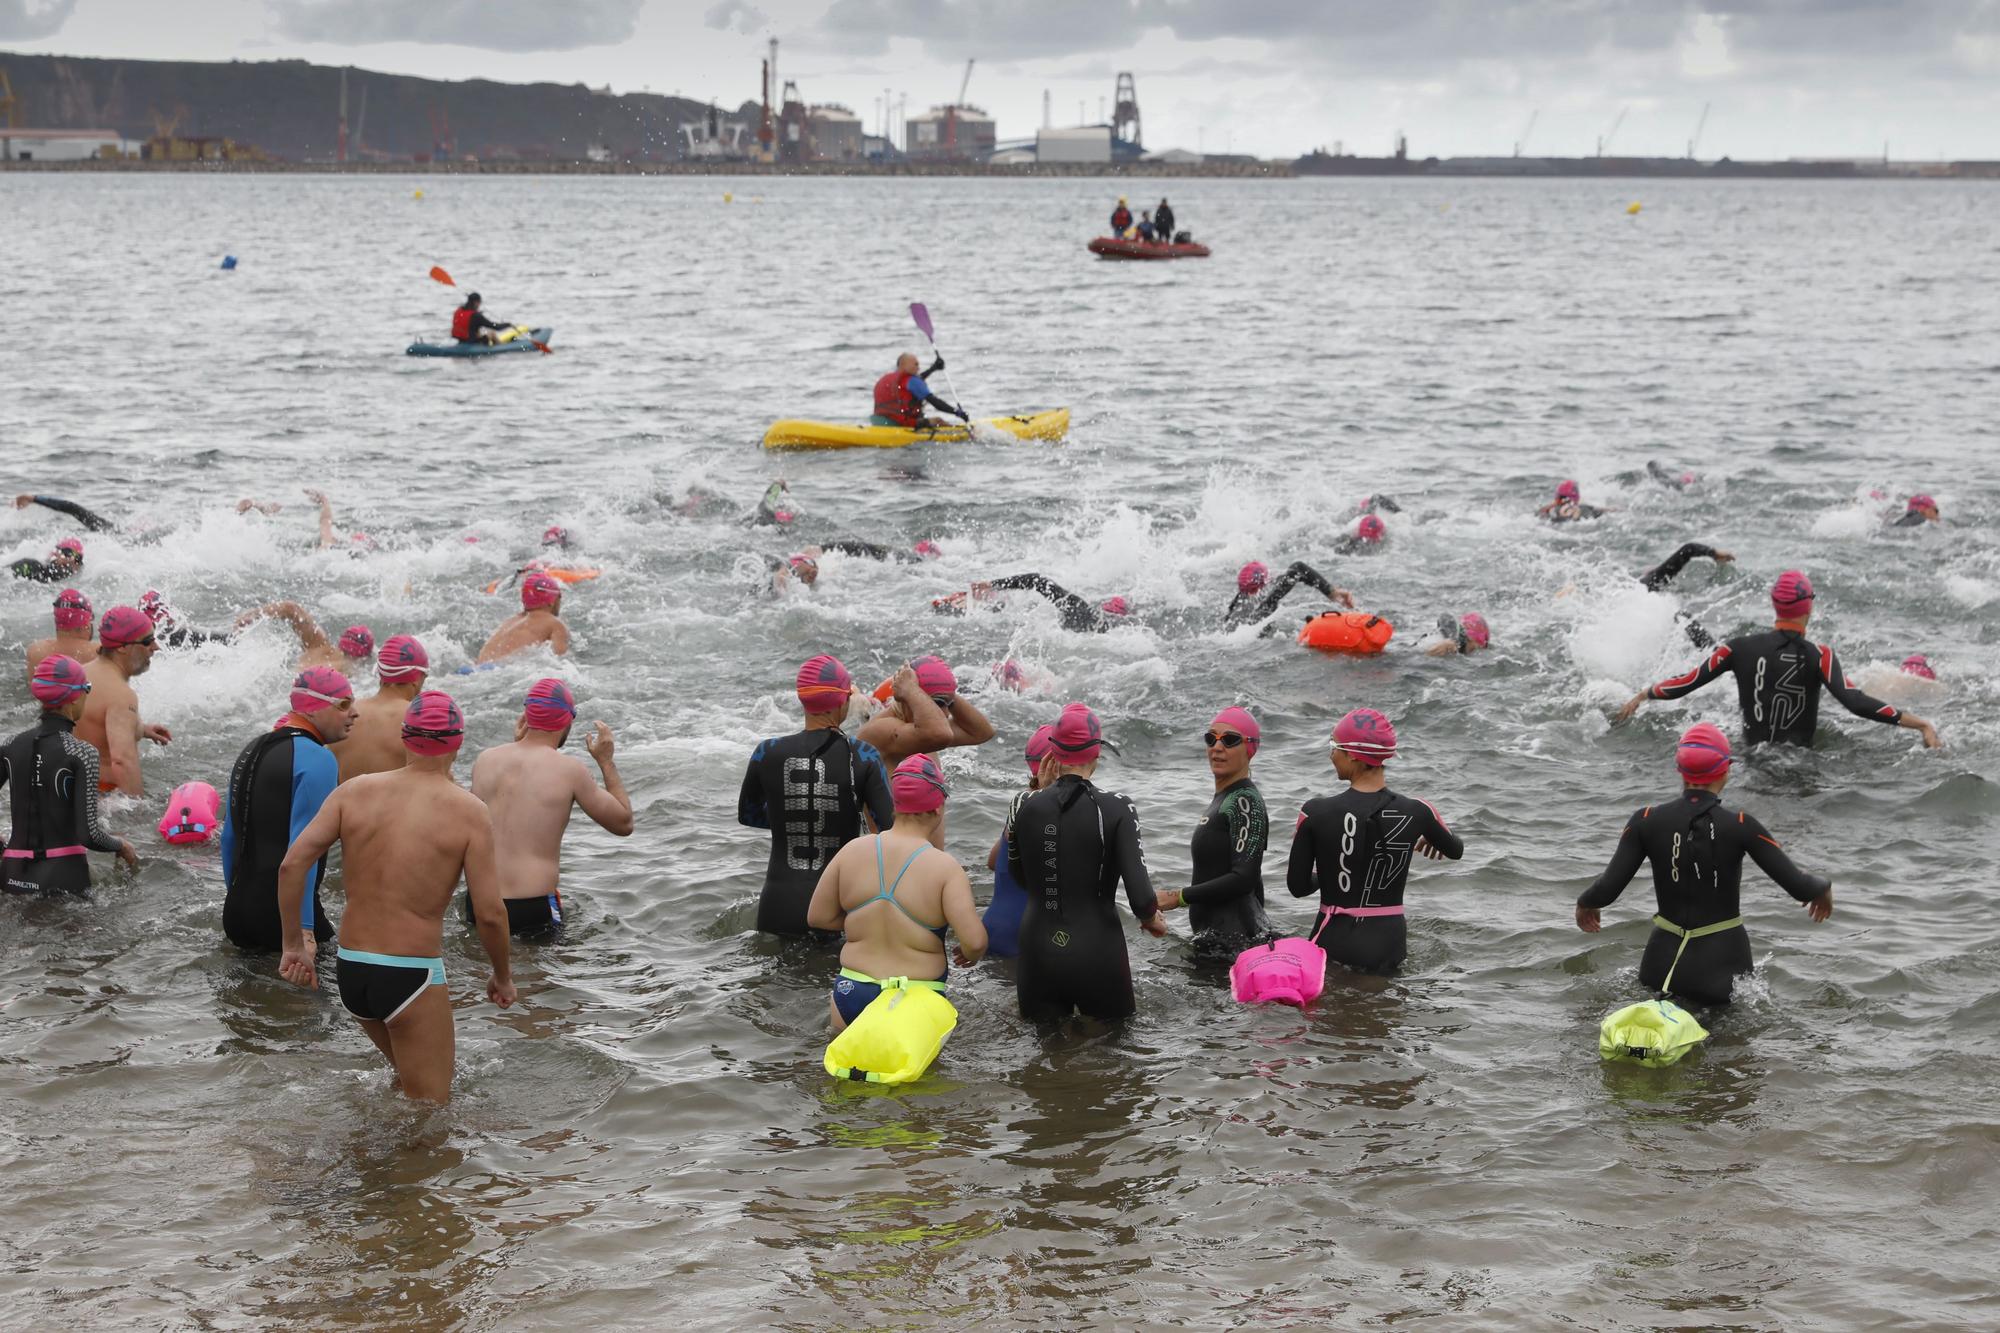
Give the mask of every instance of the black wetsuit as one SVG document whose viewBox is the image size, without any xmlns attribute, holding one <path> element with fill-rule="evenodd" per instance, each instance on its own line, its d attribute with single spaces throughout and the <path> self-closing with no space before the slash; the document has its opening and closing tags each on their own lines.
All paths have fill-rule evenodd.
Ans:
<svg viewBox="0 0 2000 1333">
<path fill-rule="evenodd" d="M 1371 495 L 1362 501 L 1356 512 L 1360 515 L 1374 514 L 1379 510 L 1400 514 L 1402 508 L 1393 498 L 1385 495 Z"/>
<path fill-rule="evenodd" d="M 1715 794 L 1690 787 L 1676 801 L 1642 808 L 1628 820 L 1610 864 L 1578 899 L 1578 906 L 1600 909 L 1615 901 L 1645 860 L 1651 861 L 1659 915 L 1640 964 L 1640 984 L 1657 991 L 1666 988 L 1674 997 L 1696 1004 L 1728 1004 L 1735 976 L 1752 972 L 1753 960 L 1747 934 L 1739 920 L 1740 867 L 1745 853 L 1793 898 L 1808 903 L 1827 891 L 1829 880 L 1800 870 L 1753 816 L 1724 807 Z M 1731 922 L 1725 929 L 1691 938 L 1658 925 L 1662 919 L 1684 932 Z"/>
<path fill-rule="evenodd" d="M 1923 525 L 1930 521 L 1923 513 L 1916 511 L 1908 511 L 1888 526 L 1896 528 L 1914 527 Z"/>
<path fill-rule="evenodd" d="M 297 727 L 280 727 L 253 739 L 241 752 L 230 774 L 221 849 L 226 894 L 221 917 L 226 937 L 241 948 L 262 951 L 281 950 L 284 940 L 277 893 L 279 869 L 292 843 L 316 815 L 338 782 L 338 761 L 313 732 Z M 327 858 L 323 855 L 307 872 L 300 922 L 322 944 L 335 934 L 319 895 Z"/>
<path fill-rule="evenodd" d="M 41 583 L 52 583 L 65 582 L 80 572 L 80 567 L 57 564 L 24 557 L 10 564 L 9 569 L 14 577 Z"/>
<path fill-rule="evenodd" d="M 1597 519 L 1605 515 L 1608 511 L 1596 506 L 1577 503 L 1550 509 L 1540 516 L 1553 523 L 1561 523 Z"/>
<path fill-rule="evenodd" d="M 1079 632 L 1107 632 L 1113 620 L 1097 607 L 1038 573 L 1024 573 L 993 580 L 989 586 L 995 591 L 1030 590 L 1041 594 L 1058 607 L 1063 629 Z"/>
<path fill-rule="evenodd" d="M 1260 593 L 1237 593 L 1226 611 L 1224 621 L 1226 626 L 1233 627 L 1258 622 L 1275 613 L 1284 599 L 1301 583 L 1311 586 L 1330 598 L 1335 594 L 1334 585 L 1324 576 L 1304 562 L 1294 562 Z"/>
<path fill-rule="evenodd" d="M 73 736 L 74 723 L 53 711 L 44 713 L 36 726 L 21 732 L 0 747 L 0 783 L 10 787 L 10 831 L 4 858 L 4 890 L 16 894 L 82 893 L 90 887 L 91 877 L 86 850 L 117 853 L 122 841 L 105 833 L 99 821 L 99 759 L 96 747 Z"/>
<path fill-rule="evenodd" d="M 1670 488 L 1683 490 L 1693 483 L 1683 473 L 1675 473 L 1657 460 L 1649 460 L 1646 465 L 1646 470 L 1652 479 Z"/>
<path fill-rule="evenodd" d="M 1362 792 L 1352 789 L 1308 801 L 1300 813 L 1288 865 L 1287 886 L 1295 898 L 1319 894 L 1322 911 L 1313 937 L 1332 960 L 1359 971 L 1388 975 L 1398 969 L 1408 953 L 1403 901 L 1407 876 L 1419 837 L 1454 861 L 1462 856 L 1463 844 L 1427 802 L 1390 791 Z"/>
<path fill-rule="evenodd" d="M 1169 242 L 1173 241 L 1176 218 L 1171 208 L 1163 202 L 1152 214 L 1154 227 L 1161 241 Z"/>
<path fill-rule="evenodd" d="M 110 521 L 76 503 L 50 496 L 36 495 L 31 498 L 35 504 L 64 514 L 75 519 L 87 530 L 95 532 L 111 530 L 115 525 Z"/>
<path fill-rule="evenodd" d="M 1079 775 L 1069 774 L 1019 804 L 1006 830 L 1009 869 L 1028 898 L 1019 933 L 1017 993 L 1021 1014 L 1031 1021 L 1060 1021 L 1076 1010 L 1104 1022 L 1126 1018 L 1136 1011 L 1129 958 L 1115 906 L 1115 892 L 1121 880 L 1134 917 L 1143 922 L 1156 914 L 1158 902 L 1145 864 L 1136 809 L 1123 794 L 1102 791 Z"/>
<path fill-rule="evenodd" d="M 1775 629 L 1729 639 L 1693 670 L 1649 687 L 1647 697 L 1668 700 L 1694 692 L 1729 672 L 1736 676 L 1746 744 L 1777 741 L 1811 747 L 1814 742 L 1821 687 L 1855 715 L 1893 725 L 1901 721 L 1902 711 L 1859 690 L 1846 676 L 1831 645 L 1814 645 L 1795 629 Z"/>
<path fill-rule="evenodd" d="M 819 543 L 823 551 L 843 553 L 880 561 L 896 560 L 907 562 L 920 562 L 922 558 L 912 550 L 896 548 L 852 538 L 836 538 Z"/>
<path fill-rule="evenodd" d="M 1648 591 L 1660 591 L 1667 587 L 1691 560 L 1698 558 L 1715 558 L 1717 548 L 1694 542 L 1684 544 L 1665 560 L 1641 576 L 1640 580 Z M 1678 612 L 1676 617 L 1688 639 L 1698 648 L 1712 647 L 1715 641 L 1700 623 L 1686 612 Z"/>
<path fill-rule="evenodd" d="M 1274 938 L 1265 913 L 1261 864 L 1268 842 L 1268 817 L 1260 791 L 1247 776 L 1215 794 L 1191 838 L 1192 884 L 1183 893 L 1199 953 L 1226 953 L 1231 958 L 1245 948 Z"/>
<path fill-rule="evenodd" d="M 864 808 L 880 830 L 893 824 L 893 806 L 881 757 L 872 745 L 849 738 L 836 728 L 821 728 L 761 741 L 750 759 L 739 795 L 738 820 L 741 825 L 772 830 L 771 849 L 756 922 L 757 930 L 780 934 L 807 934 L 807 910 L 822 869 L 840 847 L 865 832 L 861 818 Z"/>
</svg>

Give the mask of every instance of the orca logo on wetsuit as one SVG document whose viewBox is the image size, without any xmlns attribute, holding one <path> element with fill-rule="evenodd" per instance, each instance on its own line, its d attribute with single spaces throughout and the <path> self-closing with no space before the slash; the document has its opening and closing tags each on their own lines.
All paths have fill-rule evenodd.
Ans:
<svg viewBox="0 0 2000 1333">
<path fill-rule="evenodd" d="M 818 756 L 788 757 L 783 768 L 782 797 L 785 814 L 786 865 L 790 870 L 821 871 L 829 857 L 843 845 L 836 829 L 831 826 L 840 814 L 839 788 L 827 779 L 825 764 Z"/>
<path fill-rule="evenodd" d="M 1339 860 L 1338 884 L 1340 892 L 1344 895 L 1351 892 L 1351 878 L 1348 860 L 1354 850 L 1354 840 L 1358 825 L 1356 817 L 1350 810 L 1343 815 L 1341 850 Z"/>
</svg>

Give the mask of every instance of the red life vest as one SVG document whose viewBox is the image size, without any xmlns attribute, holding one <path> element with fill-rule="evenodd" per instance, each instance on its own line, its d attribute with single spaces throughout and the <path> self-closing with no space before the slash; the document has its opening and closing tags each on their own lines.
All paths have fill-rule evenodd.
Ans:
<svg viewBox="0 0 2000 1333">
<path fill-rule="evenodd" d="M 1121 234 L 1132 223 L 1132 216 L 1127 208 L 1121 206 L 1112 213 L 1111 224 L 1114 232 Z"/>
<path fill-rule="evenodd" d="M 460 341 L 470 341 L 473 336 L 472 320 L 474 313 L 469 307 L 460 307 L 454 311 L 451 329 L 453 339 Z"/>
<path fill-rule="evenodd" d="M 921 427 L 923 423 L 919 402 L 909 393 L 908 382 L 912 377 L 909 373 L 894 371 L 879 378 L 874 388 L 874 413 L 900 426 L 911 428 Z"/>
</svg>

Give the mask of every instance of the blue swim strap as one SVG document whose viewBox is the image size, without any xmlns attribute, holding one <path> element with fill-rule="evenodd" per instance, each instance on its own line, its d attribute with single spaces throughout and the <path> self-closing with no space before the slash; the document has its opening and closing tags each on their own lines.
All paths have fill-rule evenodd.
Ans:
<svg viewBox="0 0 2000 1333">
<path fill-rule="evenodd" d="M 444 985 L 446 981 L 445 969 L 441 957 L 424 958 L 383 954 L 349 949 L 343 946 L 337 948 L 337 957 L 342 960 L 388 967 L 405 968 L 425 971 L 429 975 L 428 985 Z"/>
</svg>

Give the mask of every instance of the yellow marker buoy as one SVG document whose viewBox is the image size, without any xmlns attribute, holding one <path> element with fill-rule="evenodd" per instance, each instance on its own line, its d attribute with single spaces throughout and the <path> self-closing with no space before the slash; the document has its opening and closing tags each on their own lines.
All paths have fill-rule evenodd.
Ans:
<svg viewBox="0 0 2000 1333">
<path fill-rule="evenodd" d="M 416 189 L 413 194 L 413 198 L 416 200 L 422 200 L 424 197 L 424 191 L 421 189 Z"/>
<path fill-rule="evenodd" d="M 726 192 L 723 196 L 723 203 L 728 204 L 733 202 L 733 193 Z"/>
<path fill-rule="evenodd" d="M 1626 211 L 1628 215 L 1636 215 L 1641 212 L 1642 206 L 1640 202 L 1635 201 L 1630 204 Z"/>
</svg>

